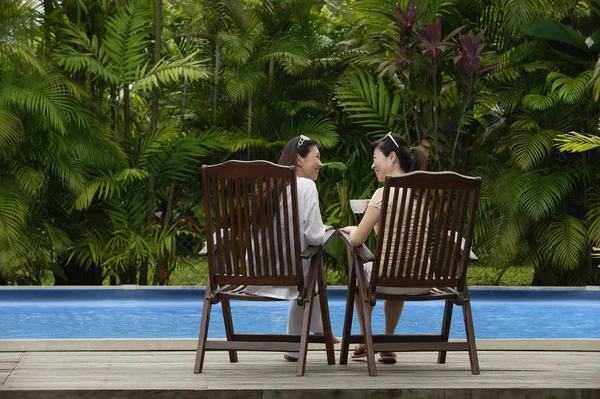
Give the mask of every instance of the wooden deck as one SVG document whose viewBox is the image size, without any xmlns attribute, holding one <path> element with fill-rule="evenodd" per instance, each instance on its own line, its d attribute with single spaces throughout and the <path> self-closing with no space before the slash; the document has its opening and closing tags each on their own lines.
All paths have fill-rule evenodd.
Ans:
<svg viewBox="0 0 600 399">
<path fill-rule="evenodd" d="M 436 364 L 436 353 L 398 353 L 398 364 L 392 365 L 378 364 L 378 377 L 368 377 L 366 363 L 354 361 L 347 366 L 327 366 L 324 352 L 313 351 L 309 353 L 305 377 L 295 377 L 295 364 L 283 360 L 281 353 L 240 352 L 238 364 L 230 364 L 226 353 L 207 352 L 204 374 L 196 375 L 192 372 L 195 353 L 191 351 L 64 351 L 60 352 L 0 352 L 0 399 L 44 398 L 144 398 L 148 397 L 173 398 L 305 398 L 328 397 L 361 398 L 506 398 L 568 398 L 585 399 L 600 398 L 600 352 L 548 352 L 480 351 L 481 374 L 477 376 L 470 373 L 467 353 L 448 353 L 447 364 Z"/>
</svg>

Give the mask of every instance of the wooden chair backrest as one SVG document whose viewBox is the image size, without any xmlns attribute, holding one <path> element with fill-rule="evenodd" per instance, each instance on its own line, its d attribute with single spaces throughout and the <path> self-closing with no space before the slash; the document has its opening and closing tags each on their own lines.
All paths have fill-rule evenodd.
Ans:
<svg viewBox="0 0 600 399">
<path fill-rule="evenodd" d="M 377 286 L 435 288 L 452 287 L 461 290 L 465 281 L 481 182 L 481 178 L 464 176 L 453 172 L 430 172 L 418 171 L 399 176 L 386 176 L 383 195 L 381 217 L 371 283 L 372 291 Z"/>
<path fill-rule="evenodd" d="M 208 249 L 209 279 L 213 287 L 229 284 L 238 285 L 295 285 L 302 293 L 303 283 L 303 271 L 300 260 L 300 244 L 297 187 L 295 167 L 278 165 L 265 161 L 228 161 L 221 164 L 202 167 L 206 237 Z"/>
</svg>

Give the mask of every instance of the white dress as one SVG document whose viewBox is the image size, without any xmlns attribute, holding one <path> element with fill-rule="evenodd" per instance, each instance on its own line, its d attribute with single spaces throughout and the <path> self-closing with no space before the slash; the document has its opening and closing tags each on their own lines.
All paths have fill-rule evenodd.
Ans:
<svg viewBox="0 0 600 399">
<path fill-rule="evenodd" d="M 303 251 L 309 246 L 319 246 L 323 244 L 326 236 L 325 231 L 325 227 L 322 221 L 319 204 L 318 193 L 315 182 L 309 179 L 302 177 L 297 177 L 298 203 L 299 218 L 300 230 L 300 250 Z M 250 286 L 245 289 L 245 293 L 275 298 L 291 300 L 298 298 L 298 290 L 296 286 Z M 307 282 L 310 263 L 310 259 L 301 259 L 304 273 L 304 281 Z M 291 192 L 288 196 L 289 209 L 291 210 Z"/>
</svg>

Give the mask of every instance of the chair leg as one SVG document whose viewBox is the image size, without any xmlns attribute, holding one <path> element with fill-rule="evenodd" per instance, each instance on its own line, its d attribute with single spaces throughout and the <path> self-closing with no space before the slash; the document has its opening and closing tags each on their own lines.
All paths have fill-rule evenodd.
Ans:
<svg viewBox="0 0 600 399">
<path fill-rule="evenodd" d="M 361 264 L 355 261 L 356 269 L 359 301 L 363 308 L 364 326 L 364 339 L 369 376 L 377 376 L 372 331 L 371 306 L 367 297 L 367 284 L 364 269 Z"/>
<path fill-rule="evenodd" d="M 319 256 L 317 265 L 318 267 L 318 273 L 317 280 L 319 292 L 319 299 L 321 310 L 323 329 L 328 365 L 336 365 L 333 342 L 333 334 L 331 326 L 327 295 L 326 291 L 327 287 L 326 279 L 324 271 L 324 266 L 322 260 L 322 256 Z"/>
<path fill-rule="evenodd" d="M 346 307 L 342 336 L 340 359 L 340 365 L 347 365 L 349 348 L 349 340 L 351 331 L 356 291 L 356 274 L 354 271 L 354 266 L 352 262 L 349 269 L 348 284 Z"/>
<path fill-rule="evenodd" d="M 207 284 L 205 292 L 205 298 L 203 304 L 202 314 L 200 326 L 199 336 L 194 368 L 194 373 L 198 374 L 202 372 L 204 359 L 205 355 L 205 348 L 207 337 L 210 319 L 210 315 L 212 306 L 210 299 L 210 284 Z"/>
<path fill-rule="evenodd" d="M 304 299 L 303 312 L 303 316 L 300 340 L 299 349 L 299 353 L 296 376 L 303 376 L 305 372 L 306 360 L 308 345 L 308 340 L 310 332 L 310 326 L 312 310 L 312 304 L 313 304 L 316 281 L 316 265 L 313 258 L 310 269 L 306 291 L 306 295 Z"/>
<path fill-rule="evenodd" d="M 480 370 L 479 365 L 477 352 L 472 314 L 470 304 L 470 300 L 467 299 L 463 305 L 463 310 L 465 326 L 466 335 L 467 341 L 469 345 L 469 355 L 471 367 L 472 374 L 476 375 L 480 374 Z"/>
<path fill-rule="evenodd" d="M 453 309 L 453 304 L 450 300 L 446 300 L 441 330 L 442 342 L 448 342 L 451 324 Z M 438 358 L 437 362 L 441 364 L 446 363 L 446 357 L 447 351 L 438 351 Z"/>
<path fill-rule="evenodd" d="M 228 298 L 224 298 L 221 300 L 224 324 L 226 335 L 228 341 L 232 341 L 234 332 L 232 315 L 231 314 L 231 309 L 230 302 Z M 230 350 L 229 353 L 230 363 L 237 363 L 238 361 L 237 350 Z"/>
</svg>

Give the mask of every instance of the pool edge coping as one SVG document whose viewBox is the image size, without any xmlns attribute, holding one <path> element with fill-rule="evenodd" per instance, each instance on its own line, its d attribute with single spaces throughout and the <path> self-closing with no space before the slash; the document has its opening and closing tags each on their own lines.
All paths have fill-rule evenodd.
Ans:
<svg viewBox="0 0 600 399">
<path fill-rule="evenodd" d="M 196 351 L 197 339 L 191 338 L 158 338 L 148 339 L 142 338 L 120 339 L 105 339 L 0 339 L 0 352 L 42 352 L 65 351 Z M 579 339 L 570 339 L 559 338 L 555 339 L 477 339 L 477 346 L 479 351 L 565 351 L 600 352 L 600 339 L 591 338 Z M 310 344 L 309 350 L 323 350 L 322 345 Z M 336 350 L 340 350 L 340 345 L 336 344 Z"/>
</svg>

